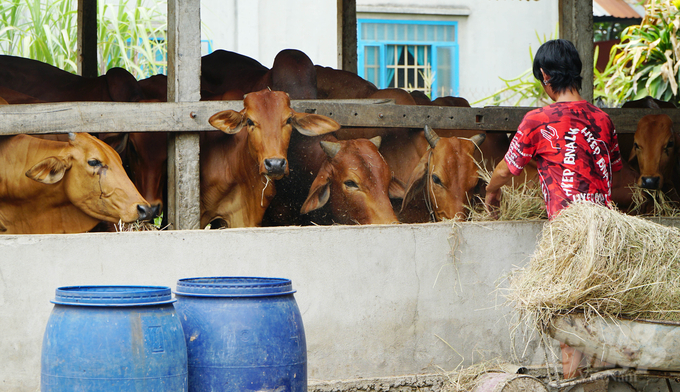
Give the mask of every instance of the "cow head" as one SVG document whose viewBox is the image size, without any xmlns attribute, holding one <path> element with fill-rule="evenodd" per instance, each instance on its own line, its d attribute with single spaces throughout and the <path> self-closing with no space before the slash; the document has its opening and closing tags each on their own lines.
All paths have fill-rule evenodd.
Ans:
<svg viewBox="0 0 680 392">
<path fill-rule="evenodd" d="M 69 143 L 58 155 L 49 157 L 36 164 L 26 172 L 26 176 L 36 181 L 46 184 L 63 186 L 70 202 L 88 215 L 97 219 L 113 222 L 123 221 L 127 223 L 139 220 L 148 220 L 154 217 L 151 206 L 142 197 L 129 179 L 122 166 L 120 157 L 110 146 L 86 133 L 71 134 Z"/>
<path fill-rule="evenodd" d="M 469 193 L 474 189 L 478 182 L 478 168 L 474 157 L 485 138 L 485 134 L 478 134 L 469 139 L 464 139 L 456 137 L 440 137 L 426 124 L 424 133 L 431 148 L 423 156 L 409 178 L 402 204 L 402 212 L 411 201 L 423 194 L 429 207 L 437 220 L 448 219 L 462 219 L 465 215 L 465 205 L 469 199 Z"/>
<path fill-rule="evenodd" d="M 637 161 L 640 175 L 636 183 L 643 188 L 652 189 L 662 189 L 672 181 L 673 171 L 677 161 L 676 149 L 678 141 L 678 134 L 674 132 L 672 121 L 669 116 L 662 114 L 660 115 L 647 115 L 640 119 L 634 137 L 634 144 L 629 161 Z"/>
<path fill-rule="evenodd" d="M 398 222 L 390 201 L 389 197 L 403 198 L 404 189 L 399 183 L 393 180 L 388 166 L 379 152 L 380 136 L 370 140 L 364 139 L 356 139 L 336 142 L 322 141 L 321 145 L 327 157 L 312 185 L 300 213 L 305 214 L 329 204 L 335 221 L 344 224 L 389 224 Z"/>
<path fill-rule="evenodd" d="M 145 99 L 144 92 L 139 83 L 132 74 L 123 68 L 115 67 L 108 70 L 105 76 L 108 93 L 108 100 L 116 102 L 138 102 Z"/>
<path fill-rule="evenodd" d="M 240 112 L 229 110 L 220 112 L 212 116 L 209 120 L 210 124 L 228 134 L 234 134 L 244 129 L 248 134 L 248 144 L 250 155 L 259 163 L 259 173 L 275 179 L 279 179 L 288 173 L 287 151 L 293 127 L 302 134 L 308 136 L 320 135 L 335 131 L 340 128 L 339 124 L 330 118 L 320 115 L 295 112 L 290 106 L 290 99 L 286 93 L 278 91 L 263 90 L 258 92 L 247 94 L 244 99 L 244 109 Z"/>
</svg>

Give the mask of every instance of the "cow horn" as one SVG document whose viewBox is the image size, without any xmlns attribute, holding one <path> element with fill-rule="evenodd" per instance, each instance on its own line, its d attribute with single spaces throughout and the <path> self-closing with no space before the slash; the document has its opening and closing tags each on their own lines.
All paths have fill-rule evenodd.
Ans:
<svg viewBox="0 0 680 392">
<path fill-rule="evenodd" d="M 485 133 L 481 133 L 471 137 L 470 140 L 471 141 L 478 147 L 483 143 L 486 137 L 486 135 Z"/>
<path fill-rule="evenodd" d="M 427 140 L 431 148 L 435 148 L 440 139 L 440 137 L 428 126 L 430 125 L 425 125 L 424 129 L 424 133 Z"/>
<path fill-rule="evenodd" d="M 368 140 L 371 142 L 379 149 L 381 144 L 381 137 L 379 136 L 377 136 L 370 139 Z"/>
<path fill-rule="evenodd" d="M 76 134 L 72 132 L 69 132 L 68 135 L 68 137 L 70 141 L 74 141 L 76 137 Z"/>
<path fill-rule="evenodd" d="M 333 159 L 338 152 L 339 152 L 341 148 L 341 144 L 336 142 L 322 141 L 320 143 L 323 150 L 329 158 Z"/>
</svg>

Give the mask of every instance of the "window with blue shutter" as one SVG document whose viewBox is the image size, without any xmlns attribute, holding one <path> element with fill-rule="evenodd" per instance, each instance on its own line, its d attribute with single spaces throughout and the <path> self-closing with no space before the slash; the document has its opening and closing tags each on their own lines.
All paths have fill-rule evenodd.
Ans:
<svg viewBox="0 0 680 392">
<path fill-rule="evenodd" d="M 442 96 L 458 96 L 458 61 L 457 22 L 389 20 L 377 19 L 358 19 L 358 72 L 360 76 L 370 81 L 380 88 L 397 87 L 410 91 L 417 90 L 423 91 L 433 99 Z"/>
</svg>

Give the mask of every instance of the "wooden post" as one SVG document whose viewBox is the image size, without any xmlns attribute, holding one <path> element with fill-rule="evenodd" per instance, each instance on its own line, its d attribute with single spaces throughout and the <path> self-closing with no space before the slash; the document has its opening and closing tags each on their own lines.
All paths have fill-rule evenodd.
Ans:
<svg viewBox="0 0 680 392">
<path fill-rule="evenodd" d="M 358 71 L 357 64 L 357 29 L 356 6 L 356 0 L 338 0 L 337 4 L 338 12 L 338 64 L 343 70 L 355 73 Z"/>
<path fill-rule="evenodd" d="M 559 37 L 570 41 L 574 44 L 580 55 L 583 67 L 582 74 L 583 78 L 581 94 L 583 98 L 592 103 L 593 99 L 594 67 L 593 20 L 593 0 L 559 0 Z"/>
<path fill-rule="evenodd" d="M 98 77 L 97 46 L 98 35 L 97 24 L 97 0 L 78 0 L 77 27 L 77 50 L 78 54 L 77 63 L 77 71 L 79 75 L 87 77 Z"/>
<path fill-rule="evenodd" d="M 168 0 L 168 102 L 196 102 L 200 100 L 200 67 L 201 63 L 200 42 L 200 0 Z M 168 140 L 168 219 L 173 229 L 182 230 L 200 228 L 200 183 L 199 160 L 199 133 L 172 133 Z"/>
</svg>

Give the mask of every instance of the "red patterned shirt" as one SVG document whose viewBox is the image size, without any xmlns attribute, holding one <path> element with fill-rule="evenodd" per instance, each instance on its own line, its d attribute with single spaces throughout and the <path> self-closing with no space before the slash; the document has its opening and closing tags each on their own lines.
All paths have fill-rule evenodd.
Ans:
<svg viewBox="0 0 680 392">
<path fill-rule="evenodd" d="M 522 121 L 506 155 L 505 160 L 512 174 L 517 176 L 532 158 L 536 159 L 549 219 L 573 201 L 586 200 L 605 205 L 611 202 L 611 185 L 612 173 L 621 169 L 622 163 L 616 133 L 612 122 L 606 113 L 586 101 L 560 102 L 529 112 Z"/>
</svg>

